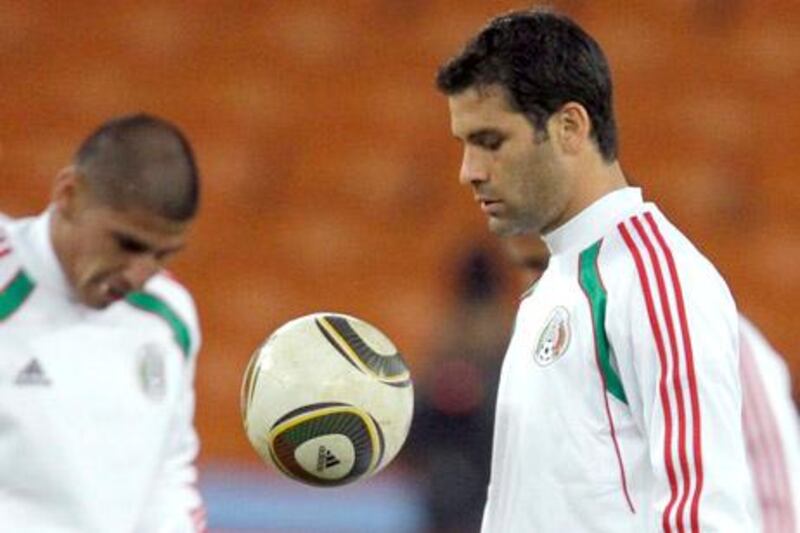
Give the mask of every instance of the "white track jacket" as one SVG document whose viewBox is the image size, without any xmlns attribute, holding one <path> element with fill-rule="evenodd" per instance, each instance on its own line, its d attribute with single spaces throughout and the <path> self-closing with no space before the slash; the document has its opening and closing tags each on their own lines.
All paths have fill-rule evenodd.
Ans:
<svg viewBox="0 0 800 533">
<path fill-rule="evenodd" d="M 746 441 L 746 449 L 754 483 L 755 494 L 753 498 L 760 524 L 765 533 L 800 533 L 800 436 L 800 426 L 797 409 L 792 398 L 790 375 L 786 364 L 756 328 L 745 318 L 740 315 L 740 345 L 743 398 L 743 422 Z"/>
<path fill-rule="evenodd" d="M 715 269 L 654 205 L 642 201 L 640 189 L 626 188 L 608 194 L 544 238 L 552 254 L 548 269 L 520 303 L 515 328 L 503 365 L 497 403 L 491 478 L 482 533 L 581 533 L 585 532 L 642 533 L 658 532 L 751 533 L 758 531 L 748 510 L 751 485 L 743 438 L 737 310 L 728 288 Z"/>
<path fill-rule="evenodd" d="M 0 531 L 35 533 L 188 533 L 203 530 L 204 517 L 193 464 L 199 443 L 193 427 L 193 377 L 199 342 L 198 322 L 191 296 L 176 282 L 161 273 L 149 281 L 144 290 L 99 312 L 74 301 L 51 244 L 48 213 L 35 218 L 0 223 Z"/>
</svg>

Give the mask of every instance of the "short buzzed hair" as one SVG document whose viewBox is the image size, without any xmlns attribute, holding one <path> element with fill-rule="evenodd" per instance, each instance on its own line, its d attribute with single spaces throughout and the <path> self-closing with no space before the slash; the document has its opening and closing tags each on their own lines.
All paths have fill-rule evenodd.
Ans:
<svg viewBox="0 0 800 533">
<path fill-rule="evenodd" d="M 103 124 L 84 141 L 75 155 L 73 164 L 88 186 L 90 192 L 98 201 L 118 209 L 141 208 L 170 220 L 185 221 L 193 218 L 197 211 L 199 202 L 199 180 L 194 155 L 188 140 L 176 126 L 163 119 L 145 114 L 134 114 L 113 119 Z"/>
</svg>

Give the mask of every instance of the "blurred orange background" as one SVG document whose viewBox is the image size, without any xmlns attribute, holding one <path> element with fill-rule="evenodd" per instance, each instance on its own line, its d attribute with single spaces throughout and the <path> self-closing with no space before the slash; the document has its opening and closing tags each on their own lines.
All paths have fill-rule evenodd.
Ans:
<svg viewBox="0 0 800 533">
<path fill-rule="evenodd" d="M 241 375 L 251 353 L 272 330 L 290 318 L 317 310 L 342 311 L 365 318 L 390 333 L 416 371 L 423 369 L 451 296 L 453 256 L 473 242 L 491 239 L 469 192 L 456 183 L 461 149 L 450 137 L 446 100 L 433 89 L 434 70 L 492 15 L 529 4 L 522 2 L 467 0 L 341 1 L 279 0 L 264 2 L 165 1 L 152 3 L 0 1 L 0 211 L 19 217 L 45 208 L 51 180 L 91 130 L 111 116 L 143 110 L 179 123 L 194 143 L 204 180 L 203 206 L 190 246 L 171 267 L 196 296 L 206 338 L 199 365 L 197 422 L 203 443 L 202 460 L 257 461 L 241 430 L 238 395 Z M 800 267 L 800 195 L 797 190 L 800 137 L 800 3 L 790 0 L 602 2 L 572 0 L 554 4 L 577 19 L 604 46 L 614 72 L 623 168 L 715 262 L 729 281 L 740 306 L 800 372 Z"/>
</svg>

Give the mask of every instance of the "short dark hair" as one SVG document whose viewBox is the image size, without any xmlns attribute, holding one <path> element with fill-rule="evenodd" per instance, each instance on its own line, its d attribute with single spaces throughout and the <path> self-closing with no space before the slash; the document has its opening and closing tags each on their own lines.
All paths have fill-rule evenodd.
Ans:
<svg viewBox="0 0 800 533">
<path fill-rule="evenodd" d="M 612 105 L 612 85 L 610 71 L 605 57 L 598 43 L 571 19 L 549 10 L 539 9 L 516 11 L 495 18 L 467 43 L 460 53 L 440 67 L 436 80 L 439 90 L 448 95 L 455 95 L 469 88 L 480 89 L 497 84 L 505 90 L 511 107 L 527 116 L 537 131 L 544 131 L 547 119 L 567 102 L 574 101 L 585 107 L 591 120 L 591 133 L 605 161 L 614 161 L 617 155 L 617 137 Z"/>
<path fill-rule="evenodd" d="M 73 160 L 78 173 L 82 176 L 95 198 L 108 205 L 118 208 L 139 207 L 171 220 L 184 221 L 193 218 L 198 208 L 199 200 L 199 177 L 194 155 L 188 140 L 176 126 L 165 120 L 151 115 L 141 113 L 116 118 L 104 123 L 81 144 Z"/>
</svg>

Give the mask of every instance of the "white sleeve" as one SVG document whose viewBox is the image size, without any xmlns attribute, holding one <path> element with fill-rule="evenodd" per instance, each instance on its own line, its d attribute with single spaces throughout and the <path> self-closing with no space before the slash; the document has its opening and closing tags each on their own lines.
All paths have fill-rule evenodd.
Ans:
<svg viewBox="0 0 800 533">
<path fill-rule="evenodd" d="M 176 299 L 174 292 L 170 300 L 181 317 L 187 319 L 191 342 L 180 384 L 181 394 L 170 424 L 170 432 L 167 436 L 161 468 L 135 533 L 197 533 L 206 531 L 206 515 L 201 496 L 197 487 L 197 470 L 194 463 L 199 451 L 199 440 L 194 425 L 195 396 L 194 381 L 198 353 L 200 348 L 200 332 L 194 305 L 187 293 Z"/>
<path fill-rule="evenodd" d="M 186 386 L 181 404 L 173 419 L 172 430 L 169 436 L 161 471 L 142 516 L 143 518 L 137 529 L 137 533 L 196 533 L 205 531 L 205 512 L 200 494 L 196 487 L 197 473 L 194 463 L 199 449 L 199 441 L 192 422 L 194 410 L 194 395 L 191 375 L 186 379 Z M 194 373 L 194 358 L 192 360 L 190 374 Z"/>
<path fill-rule="evenodd" d="M 741 372 L 744 397 L 743 421 L 748 461 L 754 482 L 754 500 L 757 504 L 757 514 L 764 531 L 797 531 L 800 526 L 800 426 L 797 409 L 792 396 L 790 375 L 786 363 L 754 326 L 745 317 L 740 317 L 740 336 Z"/>
<path fill-rule="evenodd" d="M 629 223 L 620 229 L 621 240 L 616 243 L 626 257 L 629 275 L 620 276 L 609 290 L 606 326 L 630 409 L 638 427 L 647 439 L 653 484 L 649 510 L 651 531 L 702 531 L 706 533 L 754 532 L 747 502 L 750 479 L 747 472 L 741 423 L 741 390 L 739 378 L 737 320 L 735 305 L 725 284 L 709 264 L 684 243 L 669 244 L 653 219 L 636 227 Z"/>
</svg>

